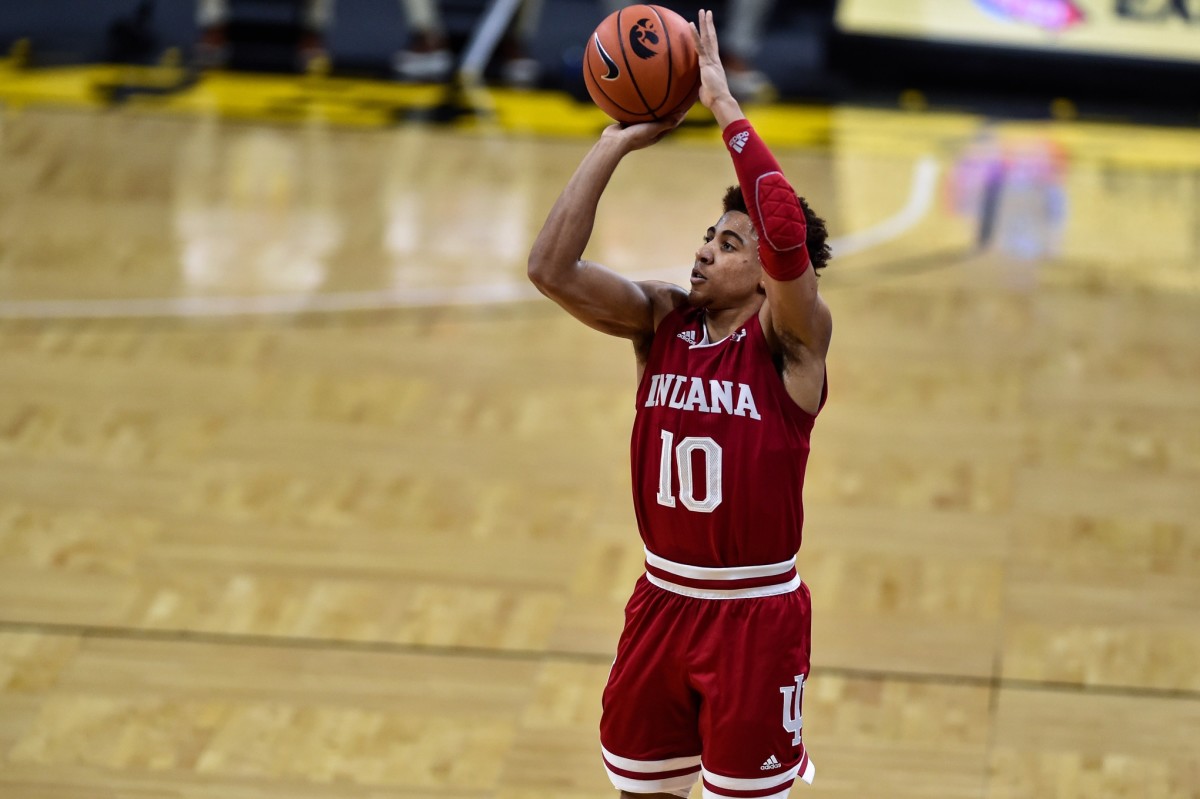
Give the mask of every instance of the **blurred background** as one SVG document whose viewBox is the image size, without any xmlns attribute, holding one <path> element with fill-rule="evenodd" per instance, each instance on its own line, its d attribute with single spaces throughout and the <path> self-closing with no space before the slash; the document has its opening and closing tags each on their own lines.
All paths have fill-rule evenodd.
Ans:
<svg viewBox="0 0 1200 799">
<path fill-rule="evenodd" d="M 643 555 L 628 494 L 634 365 L 628 343 L 591 332 L 536 293 L 524 276 L 527 251 L 553 201 L 608 120 L 588 101 L 579 72 L 583 41 L 614 5 L 606 0 L 336 0 L 48 0 L 0 3 L 0 592 L 0 796 L 11 797 L 594 799 L 613 796 L 598 755 L 599 697 Z M 720 0 L 714 4 L 731 84 L 794 184 L 829 222 L 835 258 L 820 283 L 835 319 L 827 405 L 814 430 L 799 571 L 814 595 L 813 671 L 805 694 L 805 742 L 817 766 L 815 796 L 849 797 L 1195 797 L 1200 796 L 1200 109 L 1200 4 L 1187 0 Z M 668 140 L 626 159 L 608 187 L 586 255 L 633 277 L 683 281 L 733 173 L 710 115 L 698 107 Z M 690 18 L 700 3 L 664 2 Z"/>
<path fill-rule="evenodd" d="M 907 89 L 906 102 L 1027 116 L 1045 115 L 1049 102 L 1065 98 L 1083 116 L 1129 117 L 1191 125 L 1197 123 L 1200 50 L 1195 38 L 1200 10 L 1189 0 L 796 0 L 738 0 L 717 9 L 745 22 L 727 32 L 728 50 L 741 50 L 736 67 L 756 69 L 774 90 L 764 98 L 894 105 Z M 583 41 L 600 19 L 622 3 L 618 0 L 536 0 L 513 3 L 458 0 L 48 0 L 38 3 L 8 3 L 0 20 L 0 48 L 27 41 L 29 63 L 36 66 L 88 63 L 155 63 L 171 52 L 185 60 L 252 70 L 306 69 L 315 55 L 329 58 L 319 69 L 350 76 L 430 78 L 447 69 L 445 59 L 403 62 L 403 55 L 444 49 L 459 58 L 489 10 L 517 17 L 503 44 L 488 51 L 491 76 L 529 86 L 565 90 L 586 99 L 579 69 Z M 531 62 L 523 74 L 506 74 L 503 63 L 517 53 Z M 685 1 L 670 4 L 690 19 L 701 4 Z"/>
</svg>

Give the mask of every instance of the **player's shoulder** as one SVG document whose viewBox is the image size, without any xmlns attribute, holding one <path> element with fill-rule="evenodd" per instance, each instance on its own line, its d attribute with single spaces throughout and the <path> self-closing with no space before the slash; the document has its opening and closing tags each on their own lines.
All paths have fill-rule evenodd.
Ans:
<svg viewBox="0 0 1200 799">
<path fill-rule="evenodd" d="M 785 330 L 779 330 L 774 323 L 769 300 L 765 302 L 760 310 L 759 319 L 761 329 L 770 349 L 786 358 L 792 357 L 803 358 L 814 355 L 823 360 L 827 353 L 831 342 L 833 326 L 831 309 L 820 294 L 816 294 L 807 334 L 803 337 Z"/>
<path fill-rule="evenodd" d="M 655 299 L 661 300 L 672 308 L 686 304 L 688 291 L 679 285 L 667 281 L 653 280 L 645 280 L 638 283 L 649 296 Z"/>
<path fill-rule="evenodd" d="M 652 315 L 652 328 L 644 335 L 634 340 L 635 353 L 639 363 L 643 364 L 648 360 L 653 342 L 664 320 L 674 311 L 688 308 L 687 298 L 688 292 L 680 286 L 664 281 L 649 280 L 638 283 L 647 299 Z"/>
<path fill-rule="evenodd" d="M 831 341 L 833 328 L 832 311 L 822 296 L 819 293 L 816 298 L 816 331 L 820 342 L 822 353 L 827 352 Z"/>
<path fill-rule="evenodd" d="M 652 306 L 654 318 L 652 327 L 656 330 L 668 314 L 677 309 L 687 307 L 688 290 L 667 281 L 647 280 L 639 283 Z"/>
</svg>

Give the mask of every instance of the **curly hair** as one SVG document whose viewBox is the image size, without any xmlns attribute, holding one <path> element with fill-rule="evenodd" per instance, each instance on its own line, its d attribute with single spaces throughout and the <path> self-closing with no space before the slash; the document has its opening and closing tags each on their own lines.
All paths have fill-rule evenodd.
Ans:
<svg viewBox="0 0 1200 799">
<path fill-rule="evenodd" d="M 819 274 L 819 271 L 827 265 L 832 255 L 831 250 L 827 242 L 828 234 L 825 220 L 814 212 L 804 198 L 796 195 L 806 220 L 806 244 L 810 259 L 815 273 Z M 748 208 L 740 186 L 734 185 L 728 188 L 723 199 L 723 212 L 737 211 L 748 214 Z"/>
</svg>

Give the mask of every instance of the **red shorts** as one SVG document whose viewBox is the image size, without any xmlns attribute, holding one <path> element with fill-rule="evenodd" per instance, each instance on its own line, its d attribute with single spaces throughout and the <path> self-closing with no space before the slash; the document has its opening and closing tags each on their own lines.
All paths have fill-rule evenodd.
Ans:
<svg viewBox="0 0 1200 799">
<path fill-rule="evenodd" d="M 633 793 L 667 792 L 685 796 L 698 777 L 703 777 L 704 798 L 783 799 L 797 777 L 811 783 L 814 771 L 801 738 L 803 685 L 809 671 L 811 608 L 809 590 L 791 574 L 792 583 L 775 595 L 740 597 L 737 591 L 692 591 L 662 579 L 663 571 L 649 567 L 650 575 L 640 578 L 626 609 L 626 622 L 604 695 L 600 735 L 606 769 L 615 788 Z M 723 598 L 699 598 L 706 594 Z"/>
</svg>

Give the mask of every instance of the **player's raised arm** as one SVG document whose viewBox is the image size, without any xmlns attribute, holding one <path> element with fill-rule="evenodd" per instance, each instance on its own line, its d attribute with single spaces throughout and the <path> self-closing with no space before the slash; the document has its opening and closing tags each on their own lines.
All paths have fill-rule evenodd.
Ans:
<svg viewBox="0 0 1200 799">
<path fill-rule="evenodd" d="M 796 344 L 823 360 L 828 347 L 831 325 L 829 311 L 818 296 L 816 276 L 806 244 L 807 220 L 796 193 L 783 174 L 779 164 L 750 124 L 730 91 L 719 57 L 716 33 L 711 11 L 702 10 L 695 33 L 702 80 L 700 101 L 712 111 L 723 132 L 723 138 L 732 158 L 748 213 L 759 237 L 758 251 L 765 275 L 764 279 L 768 301 L 763 308 L 770 329 L 784 349 L 796 354 Z"/>
<path fill-rule="evenodd" d="M 528 261 L 528 276 L 539 290 L 586 324 L 608 334 L 638 340 L 652 335 L 658 322 L 674 305 L 682 303 L 687 293 L 679 287 L 657 282 L 637 283 L 582 257 L 592 231 L 600 198 L 621 159 L 630 152 L 649 146 L 679 124 L 682 115 L 665 122 L 608 127 L 581 163 L 552 208 L 532 247 Z"/>
</svg>

